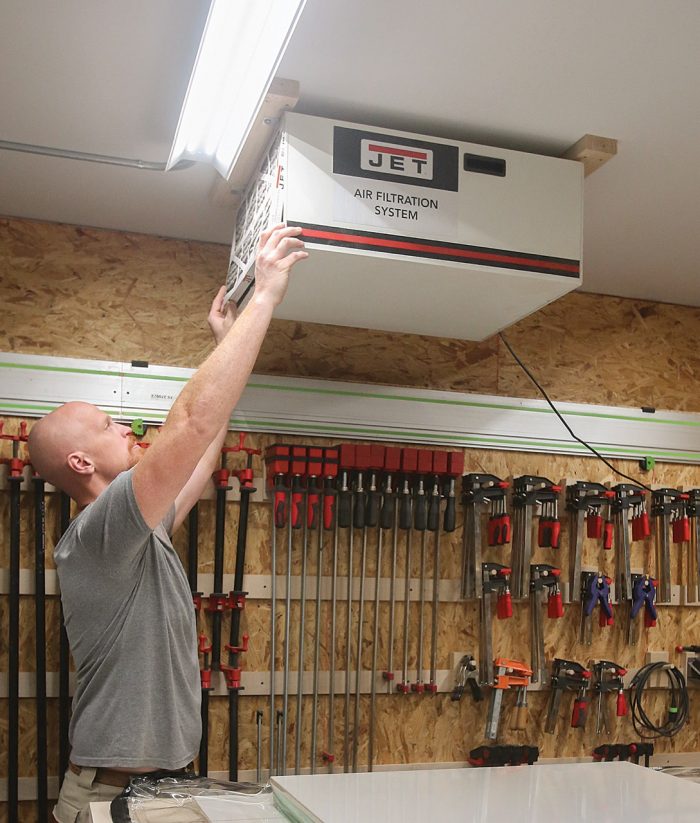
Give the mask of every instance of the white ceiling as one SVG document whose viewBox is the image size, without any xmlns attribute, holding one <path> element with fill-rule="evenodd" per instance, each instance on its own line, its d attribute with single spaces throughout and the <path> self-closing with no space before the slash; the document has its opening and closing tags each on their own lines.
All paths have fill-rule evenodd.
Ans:
<svg viewBox="0 0 700 823">
<path fill-rule="evenodd" d="M 404 0 L 309 0 L 278 74 L 301 82 L 299 111 L 497 146 L 558 155 L 587 132 L 619 140 L 618 155 L 585 182 L 584 290 L 700 306 L 700 283 L 696 237 L 700 228 L 700 3 L 695 0 L 575 0 L 438 0 L 421 4 Z M 0 21 L 0 139 L 152 161 L 166 161 L 208 6 L 207 0 L 60 0 L 3 0 Z M 209 201 L 218 174 L 204 165 L 165 174 L 0 150 L 0 214 L 228 243 L 232 234 L 233 213 Z"/>
</svg>

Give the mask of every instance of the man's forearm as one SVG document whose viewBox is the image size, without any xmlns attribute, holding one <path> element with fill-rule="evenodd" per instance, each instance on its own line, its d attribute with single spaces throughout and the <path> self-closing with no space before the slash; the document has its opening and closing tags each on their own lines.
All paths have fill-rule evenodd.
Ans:
<svg viewBox="0 0 700 823">
<path fill-rule="evenodd" d="M 224 338 L 192 377 L 174 403 L 166 422 L 172 425 L 185 424 L 194 436 L 206 443 L 211 442 L 228 420 L 243 392 L 253 368 L 269 325 L 274 307 L 269 299 L 254 297 L 242 312 Z"/>
</svg>

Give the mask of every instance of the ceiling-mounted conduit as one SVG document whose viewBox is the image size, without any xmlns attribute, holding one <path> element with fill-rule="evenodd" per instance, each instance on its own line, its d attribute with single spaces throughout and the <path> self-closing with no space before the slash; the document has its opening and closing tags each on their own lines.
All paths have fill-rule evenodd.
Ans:
<svg viewBox="0 0 700 823">
<path fill-rule="evenodd" d="M 20 152 L 67 159 L 133 168 L 149 171 L 166 171 L 166 162 L 156 162 L 76 151 L 0 140 L 0 150 Z M 193 166 L 193 161 L 182 161 L 170 170 L 179 170 Z"/>
</svg>

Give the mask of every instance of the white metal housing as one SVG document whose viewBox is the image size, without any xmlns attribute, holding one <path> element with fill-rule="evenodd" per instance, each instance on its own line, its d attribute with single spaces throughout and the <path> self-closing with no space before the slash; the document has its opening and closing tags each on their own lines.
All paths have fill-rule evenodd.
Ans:
<svg viewBox="0 0 700 823">
<path fill-rule="evenodd" d="M 483 339 L 581 285 L 583 167 L 578 162 L 288 113 L 258 175 L 252 181 L 238 215 L 227 284 L 229 293 L 239 304 L 248 297 L 257 233 L 268 224 L 283 218 L 289 225 L 300 225 L 311 256 L 295 269 L 287 297 L 275 314 L 280 318 L 474 340 Z"/>
</svg>

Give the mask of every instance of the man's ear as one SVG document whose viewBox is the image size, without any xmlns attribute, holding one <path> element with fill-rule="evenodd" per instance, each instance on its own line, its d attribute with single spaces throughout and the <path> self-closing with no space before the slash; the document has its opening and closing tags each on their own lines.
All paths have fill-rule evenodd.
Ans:
<svg viewBox="0 0 700 823">
<path fill-rule="evenodd" d="M 85 453 L 79 452 L 73 452 L 67 456 L 67 464 L 70 469 L 77 474 L 84 475 L 89 475 L 95 473 L 95 465 Z"/>
</svg>

